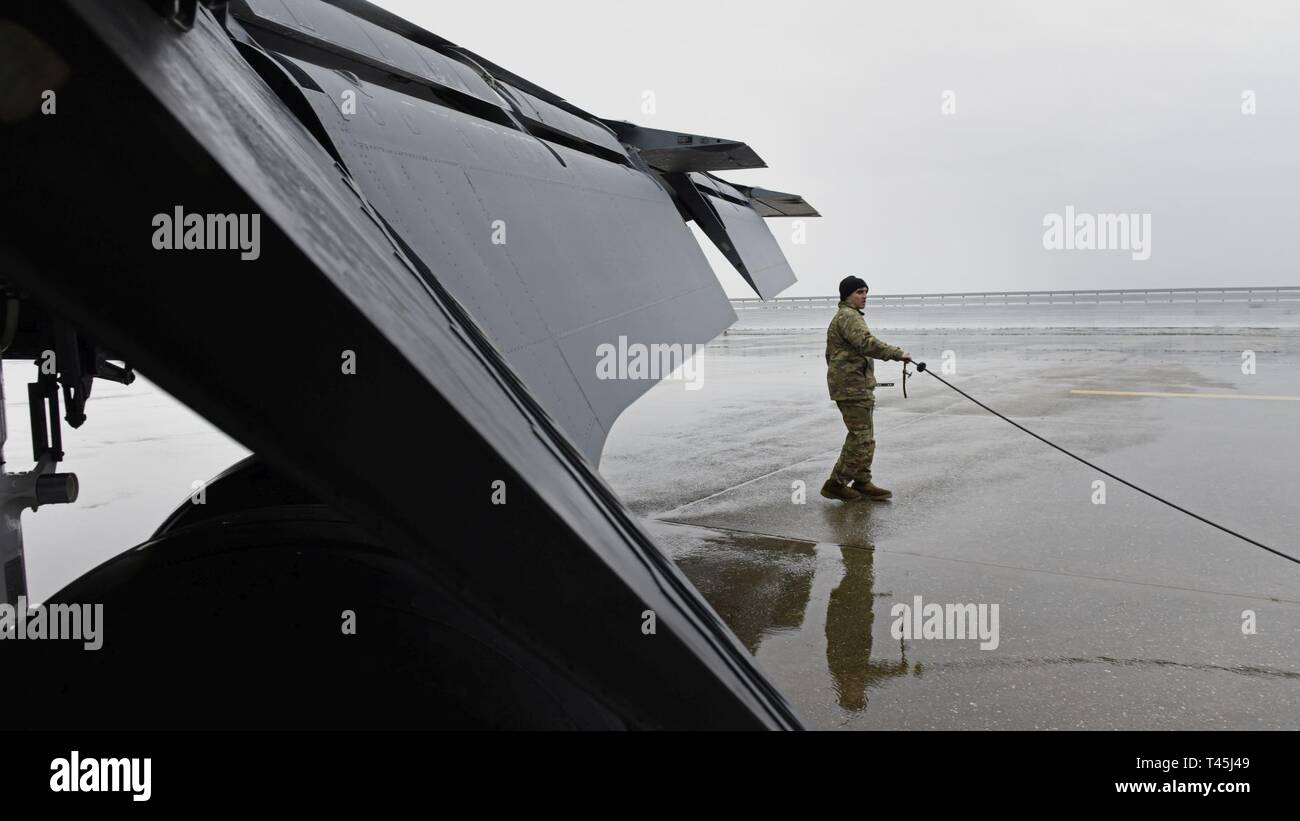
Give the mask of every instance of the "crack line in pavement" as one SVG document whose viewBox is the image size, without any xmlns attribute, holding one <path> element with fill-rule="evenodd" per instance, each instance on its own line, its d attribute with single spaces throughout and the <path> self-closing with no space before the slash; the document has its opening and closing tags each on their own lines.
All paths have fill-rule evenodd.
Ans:
<svg viewBox="0 0 1300 821">
<path fill-rule="evenodd" d="M 1202 662 L 1181 662 L 1163 659 L 1122 658 L 1103 656 L 1091 657 L 1033 657 L 973 659 L 939 662 L 923 662 L 926 675 L 940 670 L 984 669 L 1006 667 L 1035 667 L 1059 664 L 1071 665 L 1078 664 L 1101 664 L 1122 667 L 1173 667 L 1191 670 L 1229 673 L 1254 677 L 1265 677 L 1289 679 L 1300 679 L 1300 672 L 1296 672 L 1252 665 L 1239 665 L 1234 667 Z"/>
</svg>

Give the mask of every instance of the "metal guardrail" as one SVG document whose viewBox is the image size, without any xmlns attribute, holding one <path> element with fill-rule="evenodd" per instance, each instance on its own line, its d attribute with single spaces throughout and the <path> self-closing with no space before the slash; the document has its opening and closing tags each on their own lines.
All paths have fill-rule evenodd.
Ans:
<svg viewBox="0 0 1300 821">
<path fill-rule="evenodd" d="M 1201 288 L 1089 290 L 1079 291 L 1035 291 L 868 295 L 868 305 L 881 308 L 898 307 L 960 307 L 1045 305 L 1212 303 L 1268 303 L 1300 301 L 1300 286 L 1288 287 L 1233 287 L 1209 289 Z M 742 298 L 730 300 L 735 310 L 772 310 L 813 307 L 818 308 L 834 307 L 840 300 L 834 296 L 816 297 L 783 297 L 765 301 L 757 298 Z"/>
</svg>

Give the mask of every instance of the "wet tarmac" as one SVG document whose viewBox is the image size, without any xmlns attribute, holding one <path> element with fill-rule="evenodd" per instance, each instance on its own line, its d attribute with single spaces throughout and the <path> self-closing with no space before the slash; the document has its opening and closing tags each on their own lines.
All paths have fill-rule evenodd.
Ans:
<svg viewBox="0 0 1300 821">
<path fill-rule="evenodd" d="M 925 375 L 877 393 L 875 480 L 895 492 L 892 501 L 840 503 L 819 496 L 845 433 L 825 390 L 824 331 L 800 320 L 783 329 L 766 314 L 761 322 L 742 322 L 706 350 L 701 389 L 664 381 L 622 415 L 609 439 L 600 470 L 753 654 L 810 727 L 867 729 L 1295 729 L 1300 727 L 1300 567 L 1222 533 L 1104 477 L 1024 434 Z M 1300 402 L 1271 397 L 1300 397 L 1300 328 L 1256 328 L 1225 328 L 876 328 L 882 338 L 941 368 L 946 350 L 955 370 L 944 378 L 1040 434 L 1141 486 L 1281 551 L 1300 556 Z M 972 638 L 895 637 L 896 607 L 918 604 L 999 606 L 996 648 Z M 1074 394 L 1072 390 L 1230 395 L 1234 398 Z M 898 363 L 878 363 L 877 379 L 898 382 Z M 1242 373 L 1244 351 L 1254 351 L 1255 374 Z"/>
</svg>

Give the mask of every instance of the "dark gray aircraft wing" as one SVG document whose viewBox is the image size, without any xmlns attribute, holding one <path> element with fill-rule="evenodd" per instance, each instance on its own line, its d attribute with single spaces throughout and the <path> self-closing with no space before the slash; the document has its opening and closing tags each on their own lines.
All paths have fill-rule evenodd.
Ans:
<svg viewBox="0 0 1300 821">
<path fill-rule="evenodd" d="M 261 70 L 281 93 L 337 158 L 362 196 L 431 272 L 473 315 L 533 393 L 588 458 L 597 463 L 606 437 L 620 413 L 656 382 L 651 379 L 601 379 L 596 368 L 600 346 L 638 343 L 691 346 L 709 342 L 736 319 L 733 310 L 695 239 L 683 224 L 679 190 L 663 180 L 686 169 L 750 168 L 763 164 L 745 144 L 624 125 L 615 128 L 474 54 L 363 3 L 308 0 L 235 0 L 229 26 L 247 52 L 262 52 Z M 795 281 L 793 273 L 753 205 L 733 188 L 720 195 L 711 180 L 693 175 L 713 206 L 687 210 L 763 298 L 772 296 Z"/>
</svg>

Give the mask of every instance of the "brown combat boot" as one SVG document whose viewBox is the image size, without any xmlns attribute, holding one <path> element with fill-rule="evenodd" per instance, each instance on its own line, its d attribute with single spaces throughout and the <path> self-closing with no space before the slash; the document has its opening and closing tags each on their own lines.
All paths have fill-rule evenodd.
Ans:
<svg viewBox="0 0 1300 821">
<path fill-rule="evenodd" d="M 886 489 L 877 486 L 870 482 L 864 483 L 858 480 L 854 480 L 852 484 L 851 489 L 862 495 L 874 500 L 882 500 L 892 497 L 892 492 Z"/>
<path fill-rule="evenodd" d="M 836 499 L 847 502 L 861 498 L 862 494 L 843 482 L 835 478 L 831 478 L 826 481 L 821 489 L 821 495 L 826 498 L 832 499 Z"/>
</svg>

